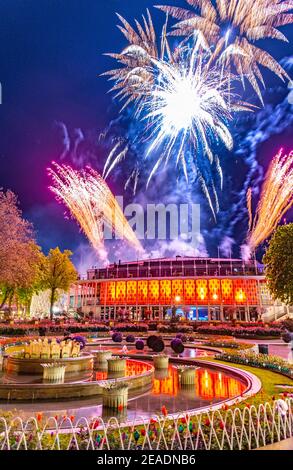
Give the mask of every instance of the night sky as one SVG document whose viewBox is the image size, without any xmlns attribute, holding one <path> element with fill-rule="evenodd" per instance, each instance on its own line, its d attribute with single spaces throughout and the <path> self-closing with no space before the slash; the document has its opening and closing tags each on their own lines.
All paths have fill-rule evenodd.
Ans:
<svg viewBox="0 0 293 470">
<path fill-rule="evenodd" d="M 159 27 L 164 20 L 164 14 L 152 8 L 153 1 L 141 0 L 2 0 L 0 8 L 0 81 L 2 85 L 2 103 L 0 107 L 0 185 L 5 189 L 12 189 L 18 196 L 25 216 L 34 223 L 39 243 L 45 251 L 54 246 L 76 250 L 75 259 L 77 265 L 93 264 L 85 237 L 80 233 L 75 221 L 64 219 L 64 207 L 57 203 L 48 188 L 50 181 L 46 170 L 52 160 L 58 161 L 64 149 L 60 127 L 60 122 L 65 126 L 72 140 L 71 147 L 81 135 L 78 153 L 71 152 L 66 163 L 80 164 L 85 154 L 85 162 L 101 170 L 107 153 L 103 147 L 95 144 L 99 135 L 118 114 L 119 107 L 108 92 L 109 86 L 105 77 L 98 76 L 114 65 L 110 58 L 103 56 L 104 52 L 118 52 L 127 44 L 116 26 L 118 22 L 115 12 L 119 12 L 131 22 L 150 8 L 155 24 Z M 255 171 L 256 167 L 266 168 L 273 155 L 282 145 L 287 151 L 292 149 L 292 107 L 288 102 L 288 83 L 284 84 L 271 73 L 264 73 L 268 91 L 264 94 L 265 108 L 258 111 L 254 117 L 234 123 L 236 136 L 233 160 L 225 163 L 224 172 L 227 183 L 223 199 L 224 211 L 216 227 L 212 222 L 204 204 L 201 221 L 208 251 L 212 255 L 216 255 L 217 246 L 225 239 L 232 240 L 236 256 L 238 247 L 243 241 L 246 227 L 242 219 L 233 223 L 229 203 L 237 210 L 237 202 L 245 180 L 250 170 L 250 181 L 258 188 L 261 182 L 261 172 Z M 287 58 L 288 73 L 293 75 L 292 55 L 293 26 L 281 28 L 291 41 L 290 44 L 268 40 L 260 44 L 278 59 Z M 161 0 L 155 3 L 186 6 L 185 1 Z M 115 180 L 113 190 L 119 191 L 119 183 Z M 279 122 L 274 114 L 277 104 Z M 250 130 L 254 129 L 248 141 L 247 137 Z M 293 219 L 290 213 L 286 219 Z"/>
</svg>

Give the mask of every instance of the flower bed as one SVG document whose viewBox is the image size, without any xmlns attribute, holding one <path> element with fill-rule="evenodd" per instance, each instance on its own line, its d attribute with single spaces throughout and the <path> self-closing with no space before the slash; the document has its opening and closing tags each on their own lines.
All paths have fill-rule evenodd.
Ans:
<svg viewBox="0 0 293 470">
<path fill-rule="evenodd" d="M 157 331 L 161 333 L 186 333 L 184 334 L 192 333 L 193 331 L 193 326 L 191 325 L 183 325 L 179 323 L 180 324 L 169 324 L 167 325 L 163 324 L 159 324 L 157 327 Z"/>
<path fill-rule="evenodd" d="M 113 330 L 123 332 L 147 332 L 148 330 L 148 325 L 144 323 L 136 323 L 138 324 L 132 323 L 117 323 L 113 329 Z"/>
<path fill-rule="evenodd" d="M 107 332 L 111 329 L 104 324 L 98 323 L 85 324 L 75 323 L 57 324 L 53 323 L 39 324 L 35 325 L 27 323 L 17 324 L 10 325 L 4 324 L 0 324 L 0 335 L 5 336 L 23 336 L 34 335 L 38 334 L 40 327 L 45 334 L 63 334 L 65 329 L 69 333 L 99 332 Z"/>
<path fill-rule="evenodd" d="M 212 341 L 207 341 L 203 344 L 206 346 L 209 346 L 218 348 L 237 349 L 241 350 L 245 349 L 249 349 L 253 347 L 254 345 L 255 344 L 246 343 L 242 343 L 234 341 L 224 340 L 210 340 Z"/>
<path fill-rule="evenodd" d="M 278 356 L 269 355 L 263 354 L 256 354 L 250 351 L 246 351 L 241 353 L 237 352 L 224 352 L 216 356 L 217 359 L 223 360 L 228 362 L 232 362 L 238 364 L 248 365 L 254 367 L 266 369 L 283 374 L 291 378 L 293 377 L 293 365 L 288 363 L 288 362 Z"/>
<path fill-rule="evenodd" d="M 276 338 L 280 337 L 282 331 L 280 328 L 264 327 L 247 327 L 243 328 L 239 327 L 235 327 L 227 325 L 220 325 L 218 326 L 203 326 L 197 328 L 197 332 L 201 334 L 207 334 L 220 335 L 233 336 L 247 338 L 266 338 L 271 337 Z"/>
</svg>

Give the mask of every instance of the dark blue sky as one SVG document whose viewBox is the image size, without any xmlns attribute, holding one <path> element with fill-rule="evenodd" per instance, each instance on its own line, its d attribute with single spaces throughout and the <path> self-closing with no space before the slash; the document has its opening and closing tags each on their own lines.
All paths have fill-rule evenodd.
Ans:
<svg viewBox="0 0 293 470">
<path fill-rule="evenodd" d="M 165 16 L 152 8 L 153 1 L 142 0 L 2 0 L 0 8 L 0 79 L 2 86 L 2 103 L 0 107 L 0 186 L 14 190 L 19 197 L 25 215 L 34 222 L 39 242 L 45 250 L 58 244 L 62 248 L 75 249 L 84 239 L 73 221 L 63 220 L 64 209 L 56 203 L 48 188 L 49 181 L 46 170 L 52 160 L 57 159 L 63 149 L 53 122 L 64 122 L 69 129 L 81 128 L 85 132 L 101 132 L 116 115 L 119 109 L 112 101 L 111 95 L 107 93 L 109 86 L 105 78 L 98 76 L 113 65 L 110 58 L 102 56 L 104 52 L 120 51 L 125 45 L 122 35 L 115 26 L 118 22 L 115 14 L 116 10 L 131 21 L 135 17 L 139 18 L 148 6 L 158 26 Z M 275 133 L 258 146 L 257 157 L 262 164 L 266 165 L 272 155 L 266 156 L 282 145 L 292 146 L 292 127 L 285 127 L 281 133 Z M 292 55 L 292 45 L 268 41 L 265 46 L 277 59 Z M 280 97 L 274 100 L 271 95 L 264 100 L 281 101 L 286 93 L 287 84 L 283 85 L 271 74 L 266 74 L 268 88 L 278 86 Z M 101 168 L 106 153 L 98 150 L 96 154 L 96 167 Z M 160 0 L 161 4 L 185 5 L 183 0 Z M 242 178 L 234 167 L 233 174 L 227 175 L 228 180 Z M 292 37 L 292 26 L 281 29 Z M 227 190 L 231 191 L 232 183 Z"/>
</svg>

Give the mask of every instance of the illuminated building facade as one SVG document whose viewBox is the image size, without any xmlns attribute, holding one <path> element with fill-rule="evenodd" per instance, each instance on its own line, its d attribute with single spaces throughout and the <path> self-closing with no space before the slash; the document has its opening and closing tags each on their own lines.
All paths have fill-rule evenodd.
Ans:
<svg viewBox="0 0 293 470">
<path fill-rule="evenodd" d="M 281 305 L 273 302 L 269 294 L 263 272 L 263 266 L 255 261 L 244 262 L 237 259 L 222 259 L 177 257 L 172 259 L 155 259 L 132 262 L 112 264 L 105 268 L 97 269 L 93 268 L 88 270 L 86 279 L 80 280 L 73 288 L 70 295 L 70 307 L 91 315 L 100 320 L 110 320 L 129 319 L 141 321 L 145 319 L 164 320 L 175 314 L 190 320 L 228 320 L 257 321 L 266 311 L 276 308 Z"/>
</svg>

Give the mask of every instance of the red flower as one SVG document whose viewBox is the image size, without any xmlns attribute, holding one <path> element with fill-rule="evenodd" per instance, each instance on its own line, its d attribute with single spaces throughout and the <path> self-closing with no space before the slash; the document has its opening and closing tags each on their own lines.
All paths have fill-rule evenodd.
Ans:
<svg viewBox="0 0 293 470">
<path fill-rule="evenodd" d="M 37 421 L 40 422 L 42 420 L 43 414 L 41 413 L 37 413 L 37 414 L 36 418 L 37 416 Z"/>
<path fill-rule="evenodd" d="M 204 423 L 206 426 L 210 426 L 210 420 L 207 418 Z"/>
<path fill-rule="evenodd" d="M 184 417 L 182 418 L 181 419 L 181 423 L 185 424 L 186 422 L 186 418 Z"/>
<path fill-rule="evenodd" d="M 150 423 L 152 424 L 156 424 L 157 422 L 155 419 L 151 418 Z"/>
<path fill-rule="evenodd" d="M 161 411 L 164 416 L 167 416 L 168 415 L 168 411 L 166 407 L 167 406 L 162 406 Z"/>
<path fill-rule="evenodd" d="M 145 429 L 142 429 L 141 431 L 141 435 L 144 436 L 146 435 L 146 433 Z"/>
<path fill-rule="evenodd" d="M 219 427 L 220 425 L 220 429 L 224 430 L 225 426 L 224 422 L 222 421 L 221 420 Z"/>
<path fill-rule="evenodd" d="M 73 422 L 75 418 L 74 414 L 73 416 L 72 414 L 70 417 L 71 422 Z"/>
</svg>

